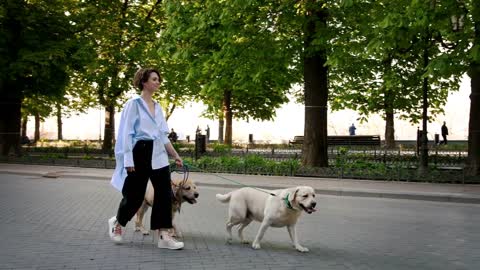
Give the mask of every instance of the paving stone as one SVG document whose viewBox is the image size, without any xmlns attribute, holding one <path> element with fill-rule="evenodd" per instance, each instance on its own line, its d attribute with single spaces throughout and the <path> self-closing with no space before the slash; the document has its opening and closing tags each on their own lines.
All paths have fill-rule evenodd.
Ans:
<svg viewBox="0 0 480 270">
<path fill-rule="evenodd" d="M 256 250 L 239 242 L 235 230 L 233 245 L 226 244 L 225 220 L 228 206 L 215 201 L 215 193 L 228 191 L 230 188 L 201 187 L 198 205 L 186 205 L 178 217 L 178 222 L 184 234 L 185 249 L 180 251 L 162 250 L 153 245 L 151 236 L 144 236 L 134 231 L 132 221 L 127 226 L 124 245 L 114 245 L 107 235 L 107 219 L 114 215 L 121 197 L 106 181 L 71 178 L 47 178 L 0 173 L 0 269 L 241 269 L 441 269 L 476 269 L 480 263 L 480 205 L 373 198 L 341 197 L 322 195 L 318 196 L 318 211 L 311 215 L 304 215 L 298 225 L 298 233 L 301 243 L 310 249 L 310 253 L 299 253 L 292 247 L 285 228 L 269 228 L 262 242 L 262 250 Z M 253 222 L 245 231 L 245 237 L 252 241 L 260 224 Z M 145 224 L 149 224 L 150 209 L 146 216 Z"/>
</svg>

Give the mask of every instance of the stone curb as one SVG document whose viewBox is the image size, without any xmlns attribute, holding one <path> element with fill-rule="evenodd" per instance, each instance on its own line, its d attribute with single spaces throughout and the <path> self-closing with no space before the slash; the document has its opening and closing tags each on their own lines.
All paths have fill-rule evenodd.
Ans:
<svg viewBox="0 0 480 270">
<path fill-rule="evenodd" d="M 368 190 L 344 189 L 329 189 L 315 188 L 315 192 L 318 194 L 336 196 L 364 197 L 373 198 L 403 199 L 410 200 L 418 200 L 438 202 L 448 202 L 474 204 L 480 204 L 480 196 L 470 196 L 461 194 L 439 193 L 416 193 L 412 192 L 408 193 L 404 192 L 388 192 Z M 108 177 L 96 175 L 81 175 L 64 173 L 66 174 L 60 174 L 53 172 L 44 173 L 40 172 L 24 172 L 4 170 L 0 170 L 0 173 L 19 175 L 35 176 L 49 178 L 74 178 L 90 180 L 103 180 L 107 181 L 111 179 Z M 211 183 L 198 182 L 199 186 L 219 187 L 228 188 L 236 188 L 239 186 L 233 184 Z M 278 189 L 285 188 L 285 186 L 279 185 L 255 185 L 255 187 L 267 189 Z"/>
</svg>

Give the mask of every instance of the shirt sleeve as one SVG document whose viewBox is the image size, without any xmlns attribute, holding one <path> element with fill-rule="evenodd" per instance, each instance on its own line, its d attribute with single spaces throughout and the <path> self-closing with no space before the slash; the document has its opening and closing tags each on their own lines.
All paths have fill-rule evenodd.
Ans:
<svg viewBox="0 0 480 270">
<path fill-rule="evenodd" d="M 163 109 L 160 107 L 160 129 L 160 139 L 164 145 L 170 143 L 170 139 L 168 138 L 169 132 L 168 124 L 167 123 L 165 118 L 163 114 Z"/>
<path fill-rule="evenodd" d="M 133 154 L 133 144 L 135 132 L 135 122 L 138 118 L 138 108 L 135 101 L 131 101 L 126 104 L 122 113 L 121 121 L 123 125 L 123 129 L 119 132 L 123 132 L 122 141 L 123 150 L 124 156 L 124 167 L 134 167 Z"/>
</svg>

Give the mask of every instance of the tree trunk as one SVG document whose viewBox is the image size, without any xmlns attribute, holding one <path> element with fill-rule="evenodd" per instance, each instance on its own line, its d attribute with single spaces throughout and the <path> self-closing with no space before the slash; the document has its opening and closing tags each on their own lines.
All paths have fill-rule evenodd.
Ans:
<svg viewBox="0 0 480 270">
<path fill-rule="evenodd" d="M 115 135 L 114 126 L 114 118 L 115 108 L 113 105 L 109 105 L 105 107 L 105 117 L 104 134 L 104 138 L 103 142 L 102 149 L 104 152 L 108 152 L 112 150 L 113 148 Z"/>
<path fill-rule="evenodd" d="M 166 106 L 168 107 L 164 108 L 166 109 L 165 116 L 166 121 L 168 122 L 169 119 L 173 113 L 176 107 L 176 105 L 175 104 L 171 104 L 171 107 Z"/>
<path fill-rule="evenodd" d="M 224 117 L 226 126 L 225 131 L 225 144 L 232 146 L 232 119 L 231 98 L 231 91 L 227 90 L 224 92 L 223 107 L 224 112 L 225 116 Z"/>
<path fill-rule="evenodd" d="M 40 117 L 38 112 L 35 112 L 34 115 L 35 123 L 34 140 L 36 142 L 40 140 Z"/>
<path fill-rule="evenodd" d="M 390 149 L 395 148 L 395 140 L 394 133 L 395 135 L 394 122 L 394 96 L 391 91 L 392 91 L 386 83 L 383 87 L 385 91 L 384 105 L 385 115 L 385 148 Z M 390 76 L 392 63 L 392 57 L 389 56 L 383 63 L 384 67 L 384 76 Z"/>
<path fill-rule="evenodd" d="M 27 136 L 27 128 L 28 120 L 28 116 L 24 116 L 21 121 L 21 136 L 22 138 Z"/>
<path fill-rule="evenodd" d="M 326 44 L 322 44 L 321 50 L 318 45 L 311 44 L 315 37 L 321 31 L 326 28 L 327 15 L 326 10 L 316 7 L 317 9 L 307 11 L 307 15 L 306 22 L 304 26 L 304 80 L 305 104 L 305 121 L 304 132 L 303 157 L 302 161 L 305 166 L 316 167 L 328 167 L 327 123 L 328 77 L 328 69 L 326 65 Z"/>
<path fill-rule="evenodd" d="M 478 120 L 480 117 L 480 61 L 475 61 L 475 60 L 470 63 L 468 74 L 471 79 L 471 89 L 470 100 L 471 98 L 469 121 L 468 148 L 468 156 L 465 172 L 467 177 L 480 182 L 480 121 Z M 472 12 L 472 16 L 475 23 L 475 33 L 474 46 L 480 46 L 480 7 L 474 6 Z"/>
<path fill-rule="evenodd" d="M 468 156 L 466 170 L 466 175 L 480 181 L 480 121 L 478 120 L 480 117 L 480 63 L 472 63 L 469 74 L 471 78 L 471 88 L 470 101 L 471 99 L 469 122 L 468 145 Z"/>
<path fill-rule="evenodd" d="M 419 168 L 421 172 L 427 172 L 428 168 L 428 140 L 427 135 L 428 131 L 427 127 L 428 117 L 427 113 L 428 107 L 428 103 L 427 99 L 428 95 L 428 79 L 424 77 L 423 82 L 422 90 L 423 92 L 423 102 L 422 125 L 421 142 L 420 157 L 420 164 Z"/>
<path fill-rule="evenodd" d="M 423 80 L 422 89 L 423 99 L 422 110 L 423 108 L 422 115 L 422 129 L 420 157 L 419 171 L 422 175 L 428 171 L 428 140 L 427 136 L 428 132 L 427 126 L 428 120 L 428 92 L 429 90 L 428 79 L 426 76 Z M 425 38 L 424 42 L 423 61 L 423 66 L 425 73 L 427 67 L 429 63 L 429 52 L 428 52 L 430 41 L 430 35 L 428 29 Z"/>
<path fill-rule="evenodd" d="M 470 178 L 480 181 L 480 121 L 478 120 L 480 117 L 480 64 L 476 63 L 471 65 L 469 74 L 471 78 L 471 88 L 470 101 L 471 99 L 469 122 L 468 147 L 468 156 L 466 170 L 466 175 Z"/>
<path fill-rule="evenodd" d="M 0 81 L 0 155 L 7 156 L 13 150 L 20 156 L 20 138 L 21 116 L 21 104 L 23 97 L 23 89 L 19 89 L 19 86 L 15 80 L 10 79 L 10 76 L 3 76 Z M 6 9 L 2 9 L 2 29 L 8 30 L 2 33 L 2 39 L 6 42 L 2 44 L 2 63 L 10 64 L 17 61 L 21 42 L 22 38 L 22 20 L 25 9 L 25 5 L 24 1 L 9 1 Z"/>
<path fill-rule="evenodd" d="M 389 113 L 387 110 L 386 114 L 386 118 L 385 137 L 385 147 L 389 149 L 395 148 L 396 144 L 395 143 L 394 132 L 395 134 L 394 123 L 394 113 L 390 111 Z"/>
<path fill-rule="evenodd" d="M 0 90 L 0 92 L 6 93 L 2 97 L 2 101 L 0 101 L 0 113 L 2 117 L 0 117 L 0 152 L 3 157 L 9 155 L 12 150 L 18 155 L 20 154 L 20 139 L 21 105 L 21 97 L 8 96 L 9 94 L 1 90 L 9 91 L 13 91 L 10 89 L 15 89 L 14 87 L 10 88 L 5 87 L 4 89 Z"/>
<path fill-rule="evenodd" d="M 218 143 L 223 143 L 224 141 L 224 118 L 223 113 L 219 115 L 219 122 L 218 139 Z"/>
<path fill-rule="evenodd" d="M 62 129 L 63 125 L 62 120 L 62 110 L 61 105 L 62 104 L 58 103 L 56 105 L 57 113 L 56 111 L 57 123 L 57 139 L 59 140 L 63 140 L 63 133 Z"/>
</svg>

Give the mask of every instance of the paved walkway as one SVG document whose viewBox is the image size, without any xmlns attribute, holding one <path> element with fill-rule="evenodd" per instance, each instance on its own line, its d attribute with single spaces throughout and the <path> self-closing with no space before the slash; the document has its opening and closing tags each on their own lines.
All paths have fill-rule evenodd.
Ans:
<svg viewBox="0 0 480 270">
<path fill-rule="evenodd" d="M 480 266 L 480 204 L 434 202 L 425 200 L 478 200 L 478 186 L 423 184 L 305 178 L 232 175 L 216 175 L 192 173 L 191 177 L 201 185 L 198 203 L 194 205 L 185 204 L 175 220 L 183 233 L 185 248 L 181 251 L 158 249 L 153 243 L 153 238 L 134 231 L 134 221 L 126 225 L 122 245 L 114 245 L 108 237 L 107 219 L 116 213 L 122 195 L 107 182 L 113 170 L 4 164 L 0 165 L 0 269 L 35 269 L 39 270 L 88 269 L 161 270 L 165 269 L 186 270 L 238 269 L 299 270 L 327 270 L 444 269 L 473 270 Z M 298 236 L 301 243 L 310 249 L 310 253 L 299 253 L 292 246 L 285 228 L 269 228 L 262 242 L 262 249 L 256 250 L 240 243 L 235 231 L 232 245 L 226 244 L 225 222 L 228 206 L 217 201 L 214 194 L 228 192 L 234 184 L 230 180 L 270 188 L 306 184 L 314 186 L 319 193 L 361 196 L 398 196 L 398 200 L 345 196 L 317 195 L 317 211 L 311 215 L 303 214 L 298 224 Z M 259 227 L 259 222 L 253 222 L 243 231 L 247 240 L 253 239 Z M 149 227 L 151 215 L 147 214 L 144 223 Z M 425 201 L 402 199 L 418 196 Z"/>
<path fill-rule="evenodd" d="M 276 176 L 246 175 L 198 173 L 190 173 L 190 177 L 200 186 L 236 187 L 240 183 L 245 185 L 271 189 L 293 186 L 305 185 L 312 186 L 318 194 L 345 196 L 378 197 L 385 198 L 406 199 L 480 204 L 480 185 L 462 184 L 444 184 L 403 182 L 338 179 Z M 0 173 L 40 176 L 54 178 L 79 178 L 104 180 L 108 181 L 112 174 L 113 170 L 109 169 L 103 169 L 36 165 L 10 164 L 0 163 Z M 173 173 L 172 178 L 178 178 L 184 177 L 182 175 Z"/>
</svg>

